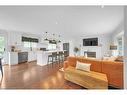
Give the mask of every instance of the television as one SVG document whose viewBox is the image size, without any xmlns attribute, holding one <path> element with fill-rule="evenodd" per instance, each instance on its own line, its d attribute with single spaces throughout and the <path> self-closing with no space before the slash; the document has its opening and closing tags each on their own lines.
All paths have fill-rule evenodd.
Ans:
<svg viewBox="0 0 127 95">
<path fill-rule="evenodd" d="M 98 38 L 86 38 L 88 39 L 83 39 L 83 46 L 98 46 Z"/>
</svg>

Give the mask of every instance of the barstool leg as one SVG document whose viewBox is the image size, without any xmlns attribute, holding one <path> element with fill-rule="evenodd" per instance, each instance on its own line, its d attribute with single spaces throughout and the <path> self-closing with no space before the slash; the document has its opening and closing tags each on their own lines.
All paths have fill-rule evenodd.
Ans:
<svg viewBox="0 0 127 95">
<path fill-rule="evenodd" d="M 58 56 L 59 62 L 60 64 L 60 55 Z"/>
<path fill-rule="evenodd" d="M 49 61 L 49 57 L 48 56 L 47 64 L 48 66 Z"/>
<path fill-rule="evenodd" d="M 52 56 L 52 67 L 53 65 L 53 60 L 54 60 Z"/>
</svg>

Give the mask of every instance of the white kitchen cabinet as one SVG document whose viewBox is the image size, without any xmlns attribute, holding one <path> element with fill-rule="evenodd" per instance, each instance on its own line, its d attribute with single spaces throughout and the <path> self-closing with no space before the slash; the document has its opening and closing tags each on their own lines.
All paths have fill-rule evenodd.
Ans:
<svg viewBox="0 0 127 95">
<path fill-rule="evenodd" d="M 18 52 L 8 52 L 9 56 L 9 65 L 14 65 L 18 64 Z"/>
<path fill-rule="evenodd" d="M 36 52 L 32 51 L 28 52 L 28 62 L 32 61 L 37 60 L 37 56 Z"/>
</svg>

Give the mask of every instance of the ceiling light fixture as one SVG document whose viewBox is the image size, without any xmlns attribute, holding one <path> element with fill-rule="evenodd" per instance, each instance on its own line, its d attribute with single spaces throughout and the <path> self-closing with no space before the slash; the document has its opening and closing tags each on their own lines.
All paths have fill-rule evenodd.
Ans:
<svg viewBox="0 0 127 95">
<path fill-rule="evenodd" d="M 58 43 L 62 42 L 61 41 L 60 38 L 61 36 L 59 34 L 59 39 Z"/>
<path fill-rule="evenodd" d="M 104 5 L 101 5 L 101 8 L 104 8 Z"/>
<path fill-rule="evenodd" d="M 48 32 L 45 32 L 45 36 L 47 37 L 43 40 L 47 41 L 48 41 L 48 40 L 47 36 Z"/>
<path fill-rule="evenodd" d="M 55 24 L 58 24 L 57 20 Z"/>
<path fill-rule="evenodd" d="M 55 33 L 54 35 L 53 33 L 51 38 L 48 38 L 48 32 L 45 32 L 45 37 L 44 41 L 47 42 L 54 44 L 60 43 L 61 42 L 60 38 L 61 36 L 59 34 L 58 39 L 55 37 Z"/>
</svg>

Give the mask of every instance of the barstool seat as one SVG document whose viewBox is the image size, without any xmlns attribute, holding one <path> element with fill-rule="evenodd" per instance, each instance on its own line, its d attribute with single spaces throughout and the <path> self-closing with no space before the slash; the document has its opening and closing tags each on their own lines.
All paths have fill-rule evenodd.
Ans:
<svg viewBox="0 0 127 95">
<path fill-rule="evenodd" d="M 64 55 L 63 51 L 60 51 L 59 54 L 59 62 L 63 62 L 64 60 Z"/>
<path fill-rule="evenodd" d="M 68 56 L 68 51 L 64 51 L 64 62 L 66 60 L 69 55 Z"/>
<path fill-rule="evenodd" d="M 54 64 L 55 63 L 59 61 L 57 52 L 53 52 L 52 54 L 52 58 Z"/>
<path fill-rule="evenodd" d="M 48 55 L 48 60 L 47 65 L 49 62 L 54 63 L 55 63 L 59 61 L 58 59 L 58 55 L 57 52 L 52 52 L 52 54 L 50 55 Z"/>
<path fill-rule="evenodd" d="M 53 63 L 52 56 L 53 55 L 48 55 L 48 60 L 47 64 L 51 63 L 49 62 Z"/>
</svg>

